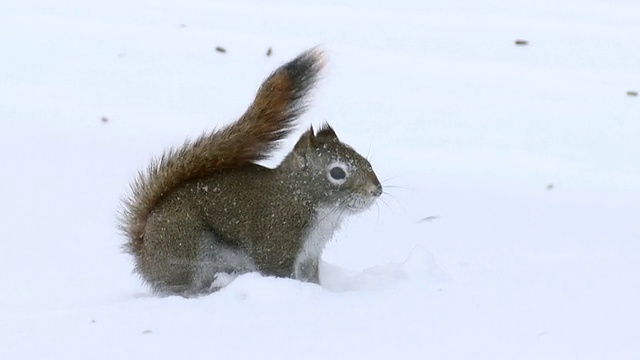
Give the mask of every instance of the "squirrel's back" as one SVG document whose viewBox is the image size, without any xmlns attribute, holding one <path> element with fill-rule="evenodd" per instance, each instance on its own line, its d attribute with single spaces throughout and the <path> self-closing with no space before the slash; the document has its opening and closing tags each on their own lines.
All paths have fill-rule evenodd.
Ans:
<svg viewBox="0 0 640 360">
<path fill-rule="evenodd" d="M 139 255 L 143 248 L 145 228 L 150 214 L 163 198 L 181 185 L 193 180 L 206 177 L 222 170 L 241 167 L 267 158 L 277 146 L 278 141 L 290 134 L 298 117 L 303 113 L 306 107 L 306 98 L 316 81 L 323 64 L 320 50 L 312 49 L 302 54 L 274 71 L 264 82 L 259 89 L 254 101 L 242 116 L 234 123 L 201 136 L 194 141 L 188 141 L 179 148 L 167 151 L 159 158 L 154 160 L 145 172 L 139 172 L 132 184 L 129 195 L 125 198 L 119 226 L 127 237 L 126 250 L 135 255 Z"/>
</svg>

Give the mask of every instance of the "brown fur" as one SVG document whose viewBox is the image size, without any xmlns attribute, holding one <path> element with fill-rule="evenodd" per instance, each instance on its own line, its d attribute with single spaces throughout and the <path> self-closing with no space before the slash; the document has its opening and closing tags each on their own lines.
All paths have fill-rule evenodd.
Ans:
<svg viewBox="0 0 640 360">
<path fill-rule="evenodd" d="M 205 134 L 192 142 L 187 141 L 182 147 L 170 150 L 151 163 L 146 172 L 140 172 L 132 184 L 129 196 L 124 199 L 124 207 L 120 219 L 120 228 L 130 240 L 125 246 L 128 252 L 135 254 L 141 252 L 145 226 L 149 215 L 163 197 L 179 185 L 191 180 L 205 177 L 221 170 L 239 167 L 264 159 L 276 148 L 278 141 L 284 138 L 292 131 L 296 120 L 306 108 L 305 97 L 316 82 L 318 74 L 322 67 L 322 53 L 315 48 L 302 54 L 295 59 L 279 68 L 267 78 L 259 89 L 254 101 L 239 120 L 222 129 Z"/>
<path fill-rule="evenodd" d="M 311 50 L 279 68 L 262 84 L 253 103 L 241 118 L 223 129 L 206 134 L 176 150 L 171 150 L 152 163 L 147 172 L 139 174 L 132 186 L 131 195 L 125 200 L 120 225 L 127 237 L 126 250 L 134 256 L 136 272 L 157 292 L 190 296 L 210 292 L 223 285 L 217 284 L 219 273 L 238 274 L 250 271 L 319 283 L 318 265 L 323 247 L 338 228 L 343 218 L 369 208 L 382 192 L 382 188 L 369 162 L 347 145 L 341 142 L 327 123 L 316 134 L 311 128 L 303 134 L 293 149 L 276 169 L 256 165 L 256 161 L 264 159 L 273 151 L 279 141 L 290 133 L 298 116 L 305 110 L 305 99 L 316 80 L 322 64 L 320 51 Z"/>
</svg>

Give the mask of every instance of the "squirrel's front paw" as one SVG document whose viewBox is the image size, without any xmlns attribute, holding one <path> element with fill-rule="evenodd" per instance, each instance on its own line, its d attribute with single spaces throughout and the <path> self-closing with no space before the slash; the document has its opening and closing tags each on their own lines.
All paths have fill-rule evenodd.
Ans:
<svg viewBox="0 0 640 360">
<path fill-rule="evenodd" d="M 294 278 L 298 280 L 311 283 L 320 284 L 319 280 L 319 276 L 318 261 L 316 260 L 309 259 L 299 263 L 296 267 L 294 274 Z"/>
</svg>

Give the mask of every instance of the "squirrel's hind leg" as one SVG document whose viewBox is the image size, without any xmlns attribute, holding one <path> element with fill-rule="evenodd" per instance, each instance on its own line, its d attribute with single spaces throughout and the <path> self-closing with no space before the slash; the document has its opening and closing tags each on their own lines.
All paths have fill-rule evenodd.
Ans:
<svg viewBox="0 0 640 360">
<path fill-rule="evenodd" d="M 253 261 L 245 251 L 240 248 L 227 244 L 222 237 L 195 217 L 185 212 L 175 214 L 158 211 L 149 218 L 145 232 L 145 242 L 141 253 L 135 255 L 136 270 L 157 294 L 174 295 L 180 295 L 186 297 L 194 297 L 211 293 L 219 288 L 211 288 L 219 273 L 240 274 L 258 269 Z"/>
<path fill-rule="evenodd" d="M 196 271 L 194 278 L 194 288 L 212 292 L 216 291 L 227 285 L 239 275 L 249 272 L 258 271 L 257 267 L 252 259 L 247 252 L 240 248 L 224 244 L 220 237 L 211 230 L 205 238 L 199 251 Z"/>
</svg>

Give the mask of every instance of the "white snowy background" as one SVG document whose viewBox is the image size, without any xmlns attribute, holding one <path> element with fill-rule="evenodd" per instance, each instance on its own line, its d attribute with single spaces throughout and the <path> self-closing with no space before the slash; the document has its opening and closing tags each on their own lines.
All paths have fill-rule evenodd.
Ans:
<svg viewBox="0 0 640 360">
<path fill-rule="evenodd" d="M 215 0 L 1 1 L 0 11 L 0 359 L 640 359 L 640 97 L 626 94 L 640 89 L 640 3 L 632 0 L 556 0 L 301 1 Z M 329 121 L 342 139 L 369 157 L 386 188 L 378 207 L 349 221 L 325 251 L 321 286 L 247 273 L 218 293 L 196 299 L 154 297 L 132 272 L 132 259 L 119 250 L 123 242 L 115 223 L 120 200 L 135 172 L 168 147 L 235 119 L 250 103 L 260 82 L 276 67 L 316 44 L 326 51 L 328 66 L 299 129 Z M 276 164 L 293 143 L 292 137 L 270 164 Z M 528 40 L 528 46 L 516 46 L 516 39 Z"/>
</svg>

